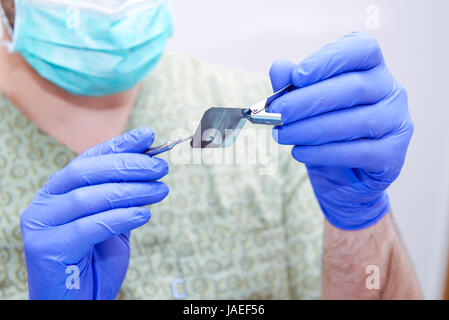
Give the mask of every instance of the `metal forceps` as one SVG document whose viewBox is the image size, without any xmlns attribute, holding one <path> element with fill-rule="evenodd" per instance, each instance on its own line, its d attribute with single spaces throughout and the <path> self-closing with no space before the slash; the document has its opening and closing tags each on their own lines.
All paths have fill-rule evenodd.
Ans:
<svg viewBox="0 0 449 320">
<path fill-rule="evenodd" d="M 242 108 L 229 107 L 225 108 L 211 108 L 206 111 L 203 116 L 199 126 L 194 135 L 175 141 L 169 141 L 159 146 L 147 149 L 144 154 L 154 156 L 170 150 L 182 142 L 191 141 L 191 148 L 225 148 L 235 143 L 237 137 L 247 120 L 254 124 L 282 126 L 281 114 L 267 112 L 268 109 L 272 102 L 283 95 L 295 89 L 294 84 L 289 84 L 269 97 L 257 103 L 250 107 Z M 205 140 L 205 133 L 212 130 L 215 133 L 212 135 L 208 135 Z M 235 132 L 230 135 L 225 134 L 228 131 Z M 217 134 L 220 138 L 216 139 Z"/>
<path fill-rule="evenodd" d="M 271 96 L 248 108 L 246 112 L 246 116 L 249 121 L 255 124 L 264 124 L 269 125 L 282 126 L 281 114 L 271 113 L 266 112 L 273 101 L 296 88 L 293 84 L 289 84 L 283 88 L 271 95 Z"/>
</svg>

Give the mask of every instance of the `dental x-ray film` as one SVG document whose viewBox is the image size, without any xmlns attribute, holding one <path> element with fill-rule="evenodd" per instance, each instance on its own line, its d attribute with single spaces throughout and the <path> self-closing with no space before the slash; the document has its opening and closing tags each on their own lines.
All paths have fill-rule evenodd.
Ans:
<svg viewBox="0 0 449 320">
<path fill-rule="evenodd" d="M 241 108 L 218 108 L 211 108 L 206 111 L 201 120 L 200 124 L 195 133 L 191 142 L 192 148 L 223 148 L 231 146 L 234 144 L 239 134 L 247 121 L 246 114 L 249 109 Z"/>
</svg>

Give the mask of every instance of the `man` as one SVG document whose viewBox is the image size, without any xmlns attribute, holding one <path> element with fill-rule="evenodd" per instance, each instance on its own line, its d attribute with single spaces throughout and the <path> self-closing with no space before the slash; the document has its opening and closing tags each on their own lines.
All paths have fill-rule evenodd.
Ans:
<svg viewBox="0 0 449 320">
<path fill-rule="evenodd" d="M 4 298 L 24 297 L 26 290 L 23 251 L 19 228 L 19 216 L 26 262 L 29 297 L 35 299 L 113 299 L 121 292 L 121 298 L 319 298 L 341 298 L 384 299 L 422 298 L 415 275 L 392 219 L 386 189 L 399 175 L 414 127 L 408 112 L 406 93 L 388 71 L 377 42 L 366 34 L 354 33 L 321 49 L 298 65 L 282 60 L 275 62 L 269 72 L 274 91 L 292 83 L 298 88 L 273 102 L 269 111 L 282 114 L 283 126 L 274 129 L 274 137 L 280 145 L 294 146 L 291 154 L 280 146 L 279 167 L 275 174 L 261 175 L 258 166 L 250 165 L 181 164 L 150 157 L 142 154 L 153 143 L 155 131 L 160 139 L 168 138 L 172 130 L 181 128 L 190 133 L 208 106 L 250 104 L 270 94 L 265 79 L 242 72 L 214 66 L 181 56 L 166 54 L 155 68 L 171 30 L 171 21 L 164 1 L 126 1 L 118 8 L 103 2 L 77 1 L 77 7 L 67 7 L 66 1 L 3 0 L 2 4 L 8 18 L 5 27 L 11 29 L 12 42 L 0 54 L 1 118 L 1 176 L 3 276 L 0 292 Z M 326 218 L 324 222 L 320 218 L 318 203 Z"/>
</svg>

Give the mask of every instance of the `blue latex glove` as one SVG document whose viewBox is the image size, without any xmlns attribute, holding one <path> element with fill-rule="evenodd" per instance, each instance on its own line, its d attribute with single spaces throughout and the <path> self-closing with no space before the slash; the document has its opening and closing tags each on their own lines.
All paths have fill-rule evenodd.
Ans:
<svg viewBox="0 0 449 320">
<path fill-rule="evenodd" d="M 165 161 L 142 154 L 154 141 L 154 132 L 148 128 L 140 128 L 92 148 L 75 159 L 66 167 L 51 177 L 46 185 L 40 190 L 21 216 L 21 226 L 28 273 L 29 295 L 30 299 L 114 299 L 118 293 L 127 270 L 130 255 L 129 242 L 130 231 L 145 224 L 151 217 L 150 210 L 142 206 L 159 202 L 167 196 L 169 189 L 164 183 L 156 181 L 168 173 L 168 165 Z M 76 289 L 75 272 L 73 268 L 79 269 L 79 289 Z"/>
<path fill-rule="evenodd" d="M 407 93 L 393 77 L 386 66 L 379 45 L 373 37 L 360 33 L 353 33 L 340 40 L 324 47 L 297 65 L 284 60 L 279 60 L 273 64 L 270 74 L 275 92 L 291 82 L 298 88 L 274 101 L 268 111 L 281 113 L 284 125 L 274 130 L 273 135 L 281 145 L 294 145 L 292 155 L 298 161 L 306 164 L 311 182 L 322 211 L 330 223 L 339 228 L 349 230 L 361 229 L 373 225 L 389 212 L 389 199 L 385 190 L 398 176 L 403 165 L 409 143 L 413 133 L 413 124 L 408 111 Z"/>
</svg>

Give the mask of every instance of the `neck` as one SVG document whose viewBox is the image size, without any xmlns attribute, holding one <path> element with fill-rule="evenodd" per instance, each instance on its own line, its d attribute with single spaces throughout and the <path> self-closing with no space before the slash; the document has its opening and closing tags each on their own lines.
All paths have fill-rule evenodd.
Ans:
<svg viewBox="0 0 449 320">
<path fill-rule="evenodd" d="M 139 87 L 121 93 L 102 97 L 75 96 L 58 87 L 40 76 L 35 70 L 30 67 L 19 53 L 10 53 L 4 48 L 0 48 L 0 90 L 22 113 L 26 117 L 44 131 L 73 150 L 74 152 L 79 153 L 90 147 L 119 134 L 124 130 L 130 113 L 137 98 Z"/>
</svg>

